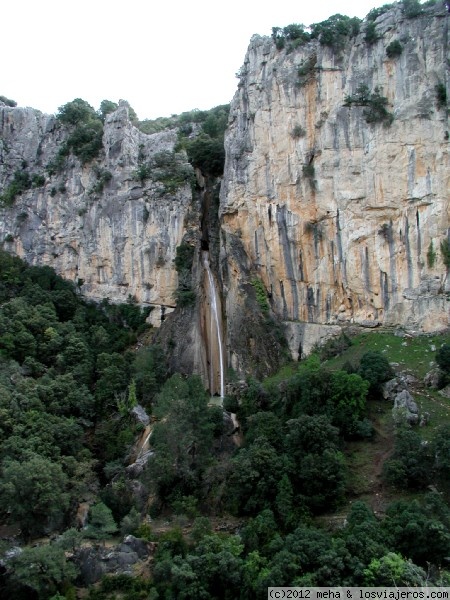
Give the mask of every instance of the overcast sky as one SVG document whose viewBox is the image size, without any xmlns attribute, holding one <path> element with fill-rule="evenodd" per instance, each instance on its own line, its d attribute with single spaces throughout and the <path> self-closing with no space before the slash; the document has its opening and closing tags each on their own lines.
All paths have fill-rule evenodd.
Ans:
<svg viewBox="0 0 450 600">
<path fill-rule="evenodd" d="M 196 108 L 205 109 L 230 102 L 238 85 L 235 74 L 243 63 L 246 50 L 252 34 L 270 35 L 272 26 L 284 26 L 291 23 L 309 24 L 323 20 L 336 13 L 364 17 L 371 8 L 381 6 L 387 0 L 338 0 L 334 2 L 291 0 L 227 0 L 221 3 L 203 0 L 23 0 L 2 3 L 2 58 L 0 72 L 0 94 L 16 100 L 19 106 L 30 106 L 52 114 L 62 105 L 78 97 L 83 98 L 97 109 L 102 99 L 117 101 L 121 98 L 128 100 L 140 119 L 167 116 Z"/>
</svg>

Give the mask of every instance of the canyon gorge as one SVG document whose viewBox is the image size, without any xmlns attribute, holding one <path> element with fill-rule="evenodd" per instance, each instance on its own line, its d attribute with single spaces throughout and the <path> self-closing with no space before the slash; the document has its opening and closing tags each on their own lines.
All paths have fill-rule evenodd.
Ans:
<svg viewBox="0 0 450 600">
<path fill-rule="evenodd" d="M 83 296 L 98 301 L 107 298 L 113 303 L 131 300 L 151 308 L 149 320 L 156 330 L 155 337 L 169 352 L 172 371 L 200 373 L 211 394 L 224 395 L 224 374 L 229 367 L 240 375 L 270 373 L 290 357 L 296 360 L 310 351 L 314 344 L 351 326 L 396 326 L 419 332 L 436 332 L 449 327 L 450 290 L 449 129 L 447 104 L 441 100 L 449 84 L 448 11 L 439 3 L 408 19 L 397 5 L 374 20 L 375 38 L 368 42 L 363 29 L 339 48 L 312 41 L 280 48 L 273 37 L 253 36 L 238 79 L 225 136 L 225 165 L 221 177 L 191 166 L 184 151 L 178 148 L 179 132 L 176 127 L 147 135 L 134 125 L 127 102 L 122 102 L 104 120 L 101 152 L 97 158 L 84 164 L 71 153 L 60 170 L 48 170 L 71 129 L 56 118 L 33 109 L 0 105 L 0 189 L 4 193 L 19 171 L 28 173 L 33 183 L 0 209 L 0 238 L 5 249 L 32 264 L 49 265 L 76 285 Z M 403 48 L 399 54 L 389 57 L 385 49 L 396 41 Z M 166 173 L 175 167 L 177 182 L 173 186 Z M 187 250 L 188 259 L 181 265 L 179 248 Z"/>
</svg>

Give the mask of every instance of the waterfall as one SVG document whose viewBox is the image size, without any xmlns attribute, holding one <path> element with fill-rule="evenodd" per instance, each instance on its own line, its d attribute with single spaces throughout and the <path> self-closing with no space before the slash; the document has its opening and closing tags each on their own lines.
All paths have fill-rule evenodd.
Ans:
<svg viewBox="0 0 450 600">
<path fill-rule="evenodd" d="M 222 339 L 221 322 L 219 318 L 217 296 L 216 289 L 209 263 L 209 255 L 207 251 L 203 251 L 203 264 L 208 278 L 210 299 L 211 311 L 210 321 L 209 344 L 210 379 L 210 389 L 212 394 L 214 387 L 214 349 L 217 345 L 219 356 L 220 384 L 220 397 L 224 398 L 225 393 L 224 372 L 223 339 Z M 212 343 L 215 338 L 216 344 Z"/>
</svg>

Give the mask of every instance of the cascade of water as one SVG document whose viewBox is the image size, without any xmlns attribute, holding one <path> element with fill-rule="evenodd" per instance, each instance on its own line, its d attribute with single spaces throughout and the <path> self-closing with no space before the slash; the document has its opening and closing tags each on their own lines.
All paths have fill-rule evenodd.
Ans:
<svg viewBox="0 0 450 600">
<path fill-rule="evenodd" d="M 224 374 L 224 367 L 223 344 L 221 328 L 218 309 L 216 290 L 212 273 L 210 269 L 208 251 L 203 251 L 203 263 L 208 279 L 210 294 L 211 309 L 210 330 L 210 385 L 212 389 L 214 379 L 213 374 L 214 367 L 213 354 L 213 334 L 216 333 L 217 342 L 219 353 L 220 383 L 220 397 L 224 398 L 225 393 Z"/>
</svg>

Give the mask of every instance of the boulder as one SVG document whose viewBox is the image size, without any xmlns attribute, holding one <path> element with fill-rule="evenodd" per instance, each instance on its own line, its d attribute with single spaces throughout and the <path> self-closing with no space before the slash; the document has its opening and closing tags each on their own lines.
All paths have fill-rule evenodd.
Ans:
<svg viewBox="0 0 450 600">
<path fill-rule="evenodd" d="M 439 368 L 433 368 L 425 375 L 424 380 L 424 384 L 426 387 L 437 388 L 439 383 L 441 373 Z"/>
<path fill-rule="evenodd" d="M 136 537 L 132 535 L 127 535 L 119 546 L 119 549 L 123 549 L 127 548 L 137 554 L 140 559 L 147 557 L 151 551 L 150 545 L 144 540 Z"/>
<path fill-rule="evenodd" d="M 145 410 L 140 404 L 138 404 L 131 409 L 131 416 L 135 418 L 135 419 L 138 423 L 142 423 L 145 427 L 149 424 L 150 420 L 150 419 Z"/>
<path fill-rule="evenodd" d="M 398 423 L 404 420 L 411 425 L 416 425 L 419 421 L 419 412 L 418 407 L 410 393 L 405 389 L 397 394 L 394 401 L 393 415 L 396 422 Z"/>
<path fill-rule="evenodd" d="M 446 398 L 450 398 L 450 384 L 446 386 L 438 392 L 440 395 Z"/>
<path fill-rule="evenodd" d="M 403 381 L 398 377 L 396 377 L 384 383 L 382 387 L 383 399 L 394 401 L 396 397 L 399 392 L 405 389 L 405 385 Z"/>
</svg>

